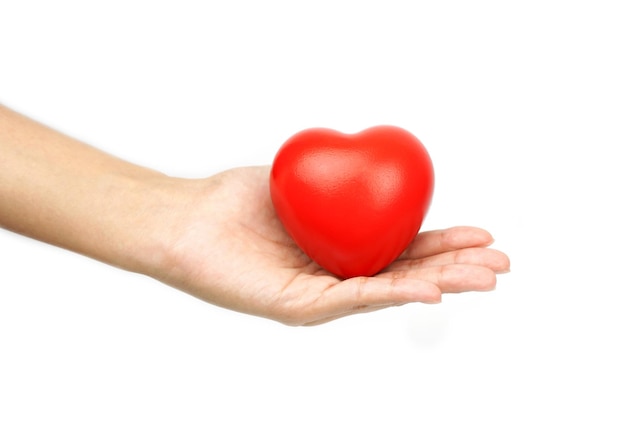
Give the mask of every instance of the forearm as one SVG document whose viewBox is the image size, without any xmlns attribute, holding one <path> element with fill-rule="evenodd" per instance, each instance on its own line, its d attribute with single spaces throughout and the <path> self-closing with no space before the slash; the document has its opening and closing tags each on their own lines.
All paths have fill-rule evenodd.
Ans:
<svg viewBox="0 0 626 427">
<path fill-rule="evenodd" d="M 168 180 L 163 175 L 116 158 L 35 122 L 0 105 L 0 226 L 45 242 L 53 244 L 129 270 L 140 271 L 148 258 L 162 256 L 153 224 L 154 217 L 166 209 L 166 196 L 158 189 Z"/>
</svg>

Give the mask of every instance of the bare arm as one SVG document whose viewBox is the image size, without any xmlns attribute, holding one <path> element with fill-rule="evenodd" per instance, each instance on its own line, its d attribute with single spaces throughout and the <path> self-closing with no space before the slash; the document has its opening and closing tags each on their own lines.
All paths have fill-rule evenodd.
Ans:
<svg viewBox="0 0 626 427">
<path fill-rule="evenodd" d="M 71 250 L 126 269 L 137 270 L 145 261 L 146 252 L 155 257 L 163 257 L 157 236 L 152 235 L 148 221 L 166 208 L 164 192 L 158 189 L 168 181 L 162 174 L 126 162 L 73 139 L 0 105 L 0 226 L 45 242 Z"/>
</svg>

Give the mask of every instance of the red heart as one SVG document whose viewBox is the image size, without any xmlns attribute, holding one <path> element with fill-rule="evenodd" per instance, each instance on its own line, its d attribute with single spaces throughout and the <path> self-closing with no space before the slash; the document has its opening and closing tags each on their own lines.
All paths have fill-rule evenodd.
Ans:
<svg viewBox="0 0 626 427">
<path fill-rule="evenodd" d="M 395 260 L 415 237 L 429 208 L 434 186 L 434 172 L 428 152 L 417 138 L 402 128 L 390 126 L 376 126 L 355 134 L 345 134 L 329 129 L 317 128 L 300 131 L 285 142 L 275 156 L 270 177 L 270 193 L 277 214 L 287 231 L 302 250 L 327 271 L 343 278 L 374 275 Z"/>
</svg>

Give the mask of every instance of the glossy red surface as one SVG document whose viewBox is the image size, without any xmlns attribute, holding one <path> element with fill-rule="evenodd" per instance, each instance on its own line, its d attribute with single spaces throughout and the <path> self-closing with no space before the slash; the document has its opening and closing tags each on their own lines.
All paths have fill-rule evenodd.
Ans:
<svg viewBox="0 0 626 427">
<path fill-rule="evenodd" d="M 270 192 L 275 209 L 286 230 L 305 253 L 328 271 L 340 277 L 369 276 L 377 273 L 398 257 L 419 231 L 431 201 L 434 184 L 434 174 L 430 157 L 421 142 L 406 130 L 391 126 L 377 126 L 355 134 L 346 134 L 323 128 L 308 129 L 296 134 L 284 143 L 275 156 L 270 177 Z"/>
</svg>

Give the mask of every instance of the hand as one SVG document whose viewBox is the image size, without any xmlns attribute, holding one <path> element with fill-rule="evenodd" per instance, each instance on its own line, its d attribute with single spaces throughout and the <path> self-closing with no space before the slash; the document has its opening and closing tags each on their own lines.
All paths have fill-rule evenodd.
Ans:
<svg viewBox="0 0 626 427">
<path fill-rule="evenodd" d="M 167 235 L 166 262 L 147 272 L 153 277 L 211 303 L 227 308 L 276 320 L 291 325 L 315 325 L 356 313 L 361 313 L 412 302 L 438 303 L 443 293 L 492 290 L 496 283 L 496 274 L 508 271 L 510 262 L 504 253 L 486 247 L 494 241 L 488 232 L 474 227 L 460 227 L 420 233 L 402 255 L 384 271 L 374 277 L 358 277 L 342 281 L 321 268 L 300 250 L 284 230 L 273 209 L 268 190 L 269 167 L 250 167 L 230 170 L 204 180 L 181 180 L 171 193 L 175 204 L 169 215 L 170 224 L 161 222 L 160 227 Z"/>
<path fill-rule="evenodd" d="M 440 301 L 442 293 L 492 289 L 496 285 L 495 273 L 508 271 L 509 261 L 505 254 L 487 248 L 493 239 L 486 231 L 466 226 L 419 234 L 399 259 L 375 277 L 361 277 L 342 281 L 322 269 L 305 255 L 285 232 L 273 209 L 269 194 L 269 166 L 233 169 L 203 180 L 191 180 L 172 178 L 112 156 L 71 138 L 0 105 L 0 151 L 3 157 L 0 172 L 0 226 L 128 270 L 149 275 L 213 304 L 293 325 L 318 324 L 344 316 L 411 302 L 435 303 Z"/>
</svg>

